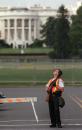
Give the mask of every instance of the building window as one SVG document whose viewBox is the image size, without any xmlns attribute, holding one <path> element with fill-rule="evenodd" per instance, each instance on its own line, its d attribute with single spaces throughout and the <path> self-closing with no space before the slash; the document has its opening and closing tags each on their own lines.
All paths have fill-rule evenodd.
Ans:
<svg viewBox="0 0 82 130">
<path fill-rule="evenodd" d="M 10 19 L 10 27 L 14 27 L 14 19 Z"/>
<path fill-rule="evenodd" d="M 32 19 L 31 22 L 31 28 L 34 28 L 34 19 Z"/>
<path fill-rule="evenodd" d="M 29 27 L 29 21 L 30 20 L 26 19 L 24 21 L 24 27 Z"/>
<path fill-rule="evenodd" d="M 7 40 L 8 36 L 8 29 L 5 29 L 5 40 Z"/>
<path fill-rule="evenodd" d="M 10 39 L 13 40 L 14 40 L 14 29 L 10 29 Z"/>
<path fill-rule="evenodd" d="M 34 35 L 32 35 L 31 39 L 32 37 L 32 41 L 34 41 Z"/>
<path fill-rule="evenodd" d="M 5 19 L 4 22 L 4 26 L 7 27 L 8 27 L 8 20 Z"/>
<path fill-rule="evenodd" d="M 34 27 L 31 28 L 31 33 L 34 33 Z"/>
<path fill-rule="evenodd" d="M 32 42 L 34 39 L 34 30 L 31 30 Z"/>
<path fill-rule="evenodd" d="M 28 40 L 28 36 L 29 32 L 28 34 L 29 30 L 27 29 L 25 29 L 24 32 L 25 40 Z"/>
<path fill-rule="evenodd" d="M 22 19 L 17 19 L 17 27 L 22 27 Z"/>
<path fill-rule="evenodd" d="M 17 29 L 17 37 L 20 41 L 22 38 L 22 29 Z"/>
<path fill-rule="evenodd" d="M 0 40 L 2 36 L 1 31 L 0 30 Z"/>
<path fill-rule="evenodd" d="M 34 39 L 34 27 L 32 27 L 31 30 L 32 42 Z"/>
</svg>

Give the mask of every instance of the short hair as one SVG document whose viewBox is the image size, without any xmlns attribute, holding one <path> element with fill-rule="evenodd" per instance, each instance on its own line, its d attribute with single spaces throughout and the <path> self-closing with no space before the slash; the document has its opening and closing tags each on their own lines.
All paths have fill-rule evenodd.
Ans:
<svg viewBox="0 0 82 130">
<path fill-rule="evenodd" d="M 59 68 L 55 69 L 52 71 L 58 70 L 59 72 L 58 77 L 59 77 L 63 74 L 61 70 L 62 69 L 57 69 Z"/>
<path fill-rule="evenodd" d="M 59 69 L 59 73 L 58 77 L 59 77 L 63 74 L 61 70 L 59 68 L 58 71 Z"/>
</svg>

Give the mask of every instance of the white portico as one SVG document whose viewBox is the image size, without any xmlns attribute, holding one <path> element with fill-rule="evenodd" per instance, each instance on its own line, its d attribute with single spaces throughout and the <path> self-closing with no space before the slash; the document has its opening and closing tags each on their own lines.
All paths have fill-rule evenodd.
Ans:
<svg viewBox="0 0 82 130">
<path fill-rule="evenodd" d="M 48 17 L 53 16 L 55 17 L 56 13 L 56 10 L 54 9 L 48 8 L 50 7 L 45 8 L 39 7 L 41 6 L 37 7 L 39 6 L 36 6 L 32 7 L 28 9 L 29 8 L 17 7 L 10 7 L 12 8 L 5 7 L 1 7 L 0 10 L 0 39 L 5 39 L 8 44 L 12 44 L 13 48 L 17 48 L 21 47 L 26 48 L 27 44 L 29 45 L 30 43 L 31 45 L 35 38 L 40 39 L 40 33 L 41 25 L 45 22 Z"/>
</svg>

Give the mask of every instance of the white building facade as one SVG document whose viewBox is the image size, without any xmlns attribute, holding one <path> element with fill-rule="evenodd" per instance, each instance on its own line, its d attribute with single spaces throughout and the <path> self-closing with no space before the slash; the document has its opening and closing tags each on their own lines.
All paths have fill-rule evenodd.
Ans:
<svg viewBox="0 0 82 130">
<path fill-rule="evenodd" d="M 35 5 L 35 6 L 28 9 L 29 8 L 17 7 L 10 7 L 12 8 L 5 7 L 1 7 L 0 10 L 0 39 L 4 39 L 7 43 L 11 45 L 12 43 L 13 48 L 20 48 L 18 47 L 26 48 L 28 44 L 29 45 L 33 43 L 34 39 L 40 39 L 40 33 L 41 25 L 45 23 L 47 18 L 51 16 L 55 17 L 57 13 L 58 12 L 54 9 L 48 8 L 50 7 L 44 8 L 43 8 L 39 6 Z"/>
</svg>

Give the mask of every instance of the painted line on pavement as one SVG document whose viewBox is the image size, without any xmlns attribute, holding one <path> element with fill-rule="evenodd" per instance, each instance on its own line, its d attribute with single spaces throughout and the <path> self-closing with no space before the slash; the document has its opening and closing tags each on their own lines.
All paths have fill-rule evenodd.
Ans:
<svg viewBox="0 0 82 130">
<path fill-rule="evenodd" d="M 38 123 L 39 119 L 38 121 L 38 117 L 36 113 L 36 112 L 33 101 L 31 99 L 31 102 L 33 110 L 37 123 Z"/>
<path fill-rule="evenodd" d="M 7 120 L 3 121 L 0 121 L 0 123 L 3 122 L 1 123 L 9 122 L 7 123 L 14 122 L 36 122 L 36 120 Z M 79 121 L 80 120 L 81 122 L 82 119 L 81 118 L 79 119 L 63 119 L 61 120 L 70 121 Z M 38 120 L 38 122 L 50 122 L 50 120 L 48 119 L 44 119 L 46 120 Z"/>
<path fill-rule="evenodd" d="M 8 122 L 8 123 L 13 122 L 31 122 L 35 121 L 36 123 L 36 120 L 6 120 L 4 121 L 0 121 L 1 122 L 3 123 Z"/>
<path fill-rule="evenodd" d="M 82 101 L 79 97 L 75 96 L 75 97 L 78 101 L 82 103 Z"/>
<path fill-rule="evenodd" d="M 49 126 L 51 124 L 28 124 L 18 125 L 14 124 L 16 125 L 0 125 L 0 127 L 25 127 L 28 126 L 26 127 L 31 126 Z M 82 126 L 82 124 L 76 123 L 78 124 L 73 124 L 69 123 L 71 124 L 62 124 L 62 126 Z"/>
<path fill-rule="evenodd" d="M 82 110 L 82 104 L 80 102 L 79 103 L 75 97 L 70 96 L 70 97 Z"/>
</svg>

